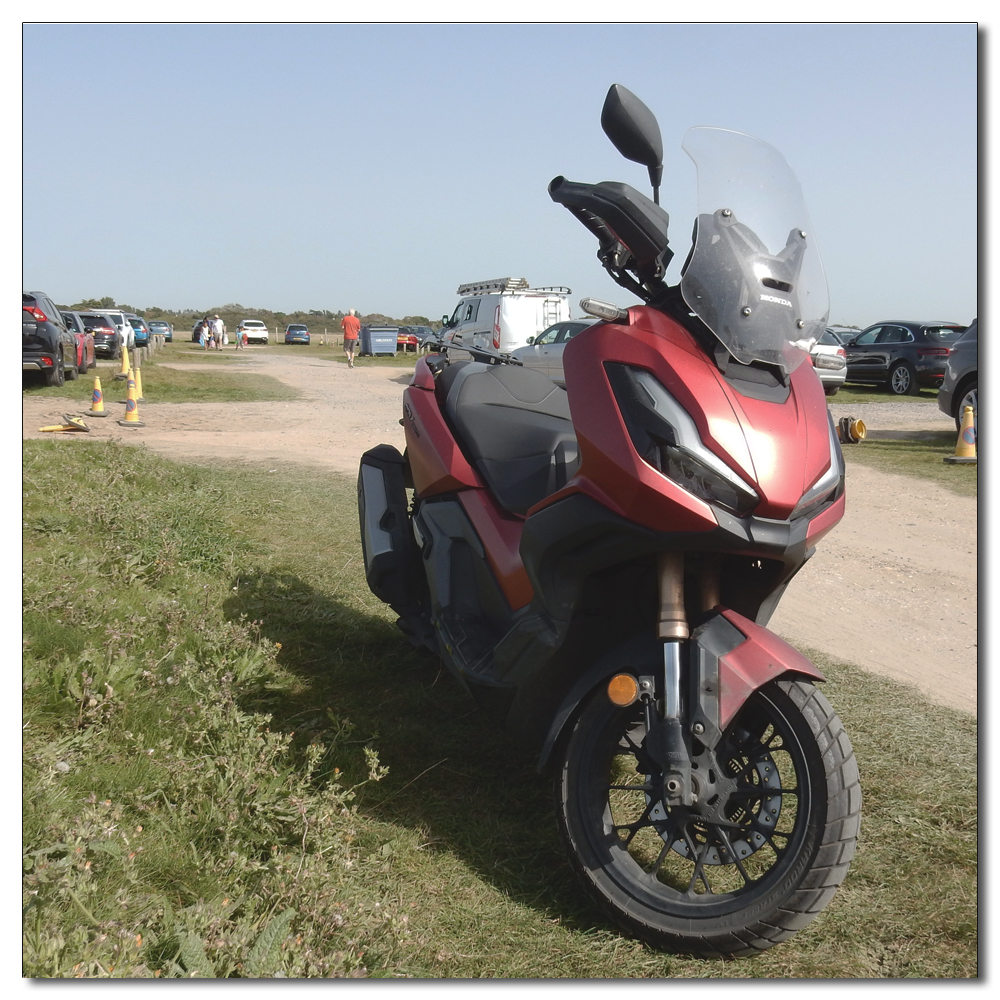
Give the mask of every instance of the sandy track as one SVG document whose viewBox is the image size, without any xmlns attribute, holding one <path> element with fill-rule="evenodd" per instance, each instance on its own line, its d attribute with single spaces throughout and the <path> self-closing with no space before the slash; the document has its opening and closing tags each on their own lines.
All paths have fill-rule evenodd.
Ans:
<svg viewBox="0 0 1000 1000">
<path fill-rule="evenodd" d="M 977 706 L 977 502 L 921 480 L 880 473 L 851 461 L 848 447 L 848 502 L 845 516 L 790 585 L 770 625 L 795 645 L 810 647 L 915 686 L 936 701 L 975 714 Z M 225 379 L 227 371 L 261 371 L 301 391 L 303 399 L 286 403 L 156 403 L 154 368 L 144 378 L 140 416 L 146 427 L 128 430 L 117 425 L 121 404 L 107 404 L 110 417 L 91 421 L 89 439 L 111 437 L 142 446 L 175 460 L 212 463 L 237 461 L 279 467 L 284 463 L 304 463 L 355 476 L 360 453 L 382 441 L 402 448 L 401 393 L 410 376 L 404 369 L 347 367 L 336 362 L 251 351 L 235 366 L 206 366 Z M 953 422 L 928 404 L 909 400 L 848 406 L 831 402 L 834 419 L 849 415 L 864 419 L 873 437 L 904 431 L 953 429 Z M 63 412 L 86 413 L 93 377 L 83 377 L 78 408 L 43 395 L 23 400 L 23 437 L 40 438 L 39 426 L 60 422 Z M 118 366 L 101 364 L 98 374 L 110 379 Z M 59 436 L 65 446 L 72 446 L 71 435 Z M 198 352 L 191 351 L 190 364 L 199 364 Z"/>
</svg>

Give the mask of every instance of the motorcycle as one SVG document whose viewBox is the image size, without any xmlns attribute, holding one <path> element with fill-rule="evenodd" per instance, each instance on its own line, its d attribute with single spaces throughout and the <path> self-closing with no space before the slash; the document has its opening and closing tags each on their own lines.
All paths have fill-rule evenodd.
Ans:
<svg viewBox="0 0 1000 1000">
<path fill-rule="evenodd" d="M 699 205 L 691 250 L 674 287 L 663 280 L 670 258 L 667 214 L 659 205 L 663 147 L 656 118 L 636 96 L 614 84 L 601 111 L 603 129 L 622 155 L 647 167 L 654 199 L 621 182 L 586 184 L 555 177 L 548 192 L 598 238 L 598 260 L 618 283 L 645 303 L 628 308 L 584 298 L 582 308 L 603 320 L 577 335 L 564 350 L 565 389 L 502 356 L 477 352 L 472 360 L 449 361 L 446 345 L 420 359 L 402 400 L 406 453 L 382 444 L 362 456 L 357 487 L 367 582 L 412 643 L 438 655 L 484 710 L 554 775 L 557 818 L 572 864 L 592 898 L 624 929 L 660 948 L 701 955 L 749 955 L 791 937 L 824 909 L 847 874 L 860 824 L 861 796 L 856 761 L 844 727 L 816 685 L 824 677 L 811 662 L 765 627 L 788 583 L 844 514 L 844 465 L 838 437 L 807 351 L 825 328 L 828 310 L 825 279 L 795 177 L 777 150 L 745 134 L 702 126 L 688 130 L 682 145 L 697 167 Z"/>
</svg>

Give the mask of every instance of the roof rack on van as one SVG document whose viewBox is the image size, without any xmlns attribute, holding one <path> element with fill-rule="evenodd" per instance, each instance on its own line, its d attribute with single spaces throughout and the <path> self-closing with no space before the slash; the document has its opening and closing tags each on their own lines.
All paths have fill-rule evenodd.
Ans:
<svg viewBox="0 0 1000 1000">
<path fill-rule="evenodd" d="M 564 286 L 536 286 L 530 290 L 532 291 L 553 292 L 571 294 L 571 288 Z"/>
<path fill-rule="evenodd" d="M 494 279 L 464 284 L 459 286 L 457 293 L 459 296 L 491 292 L 499 292 L 521 290 L 527 290 L 530 286 L 525 278 L 516 279 L 505 277 L 507 278 Z"/>
</svg>

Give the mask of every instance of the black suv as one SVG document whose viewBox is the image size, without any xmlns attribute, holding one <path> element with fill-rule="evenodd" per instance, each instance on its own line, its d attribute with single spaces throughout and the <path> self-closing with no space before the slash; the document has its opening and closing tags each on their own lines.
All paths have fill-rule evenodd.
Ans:
<svg viewBox="0 0 1000 1000">
<path fill-rule="evenodd" d="M 23 292 L 22 305 L 22 318 L 23 372 L 42 372 L 48 386 L 62 386 L 65 379 L 73 380 L 78 377 L 76 338 L 69 330 L 54 302 L 45 293 L 37 292 Z"/>
<path fill-rule="evenodd" d="M 899 395 L 916 395 L 922 385 L 937 388 L 941 385 L 951 347 L 967 329 L 965 325 L 944 321 L 883 321 L 868 328 L 845 343 L 848 382 L 886 384 L 892 394 Z"/>
</svg>

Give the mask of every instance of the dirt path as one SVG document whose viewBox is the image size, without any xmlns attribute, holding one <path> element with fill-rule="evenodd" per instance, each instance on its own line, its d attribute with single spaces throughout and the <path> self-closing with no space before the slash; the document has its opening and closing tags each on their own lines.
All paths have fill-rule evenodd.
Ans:
<svg viewBox="0 0 1000 1000">
<path fill-rule="evenodd" d="M 770 625 L 787 639 L 913 685 L 941 703 L 975 714 L 977 706 L 977 502 L 920 480 L 880 473 L 850 460 L 848 451 L 848 505 L 843 522 L 821 542 L 815 555 L 791 583 Z M 301 401 L 273 403 L 156 403 L 154 379 L 144 379 L 146 402 L 139 405 L 144 428 L 126 429 L 117 425 L 119 403 L 105 420 L 90 420 L 89 439 L 110 437 L 141 445 L 174 460 L 211 463 L 237 461 L 280 467 L 284 463 L 306 463 L 355 476 L 360 453 L 383 441 L 402 449 L 401 394 L 410 377 L 406 369 L 355 367 L 314 358 L 271 355 L 263 348 L 232 367 L 204 366 L 225 379 L 225 371 L 261 371 L 301 391 Z M 873 436 L 908 430 L 953 428 L 952 421 L 924 402 L 900 401 L 848 406 L 832 402 L 834 419 L 847 415 L 863 418 Z M 43 395 L 23 399 L 23 437 L 40 438 L 39 426 L 60 422 L 63 412 L 86 412 L 92 379 L 81 379 L 81 404 L 76 410 Z M 101 378 L 112 376 L 111 366 L 101 365 Z M 69 434 L 59 438 L 72 447 Z M 191 365 L 200 361 L 192 351 Z"/>
</svg>

